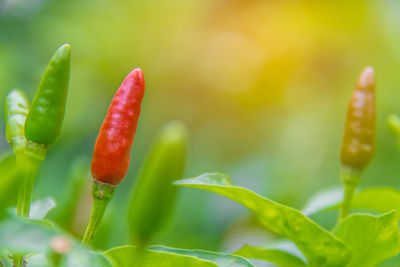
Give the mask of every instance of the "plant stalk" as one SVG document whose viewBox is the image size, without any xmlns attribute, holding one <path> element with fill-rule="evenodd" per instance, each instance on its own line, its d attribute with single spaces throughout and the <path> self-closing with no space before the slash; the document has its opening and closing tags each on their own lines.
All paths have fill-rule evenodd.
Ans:
<svg viewBox="0 0 400 267">
<path fill-rule="evenodd" d="M 349 183 L 345 183 L 344 188 L 344 198 L 340 211 L 340 220 L 343 220 L 348 214 L 350 210 L 351 206 L 352 198 L 355 190 L 355 186 L 354 185 Z"/>
<path fill-rule="evenodd" d="M 32 193 L 34 184 L 40 164 L 44 159 L 48 148 L 44 145 L 28 140 L 27 140 L 24 152 L 24 161 L 23 166 L 25 177 L 24 176 L 23 187 L 22 214 L 23 217 L 29 217 L 29 213 Z"/>
<path fill-rule="evenodd" d="M 26 162 L 25 169 L 25 175 L 23 192 L 22 211 L 22 216 L 25 217 L 29 217 L 29 213 L 32 194 L 34 183 L 36 179 L 36 178 L 39 165 L 29 161 Z"/>
<path fill-rule="evenodd" d="M 339 222 L 345 218 L 346 218 L 351 208 L 351 204 L 354 193 L 360 179 L 361 171 L 357 169 L 347 167 L 343 166 L 341 172 L 341 178 L 344 183 L 344 196 L 339 215 Z"/>
<path fill-rule="evenodd" d="M 92 188 L 93 204 L 92 210 L 88 225 L 85 232 L 84 236 L 82 240 L 82 245 L 85 246 L 90 247 L 94 238 L 109 202 L 112 198 L 116 187 L 110 184 L 100 182 L 94 179 Z"/>
<path fill-rule="evenodd" d="M 19 189 L 18 187 L 17 198 L 17 217 L 21 217 L 22 215 L 22 208 L 24 196 L 24 186 L 25 168 L 24 163 L 25 165 L 25 156 L 24 154 L 26 141 L 24 137 L 20 137 L 13 139 L 13 150 L 16 157 L 16 161 L 18 170 L 19 171 L 18 176 L 19 184 L 18 182 Z"/>
<path fill-rule="evenodd" d="M 26 267 L 25 256 L 17 255 L 13 255 L 12 258 L 13 265 L 11 266 L 16 267 L 25 267 L 25 265 Z"/>
<path fill-rule="evenodd" d="M 21 217 L 22 215 L 22 209 L 24 198 L 24 184 L 20 184 L 18 189 L 17 202 L 17 217 Z"/>
</svg>

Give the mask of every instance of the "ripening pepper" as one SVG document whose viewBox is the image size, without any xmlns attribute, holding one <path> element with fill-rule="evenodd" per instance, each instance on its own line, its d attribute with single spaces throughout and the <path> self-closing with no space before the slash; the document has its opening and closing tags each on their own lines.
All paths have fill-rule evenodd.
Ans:
<svg viewBox="0 0 400 267">
<path fill-rule="evenodd" d="M 143 73 L 140 69 L 134 69 L 125 79 L 117 91 L 108 110 L 106 117 L 102 125 L 95 144 L 92 161 L 91 170 L 94 179 L 100 182 L 115 185 L 119 184 L 125 176 L 128 170 L 130 159 L 130 155 L 131 147 L 133 143 L 140 111 L 142 99 L 144 94 L 145 83 Z"/>
<path fill-rule="evenodd" d="M 53 143 L 58 136 L 60 132 L 65 110 L 70 72 L 70 66 L 71 48 L 69 44 L 64 44 L 55 52 L 48 65 L 42 78 L 38 89 L 25 123 L 25 134 L 27 139 L 36 143 L 47 146 Z"/>
<path fill-rule="evenodd" d="M 375 84 L 374 71 L 372 67 L 367 67 L 362 71 L 355 88 L 348 106 L 347 114 L 341 152 L 341 161 L 342 165 L 341 172 L 341 178 L 344 183 L 344 196 L 339 215 L 339 220 L 343 220 L 350 211 L 351 203 L 356 187 L 360 179 L 362 170 L 366 167 L 373 157 L 375 152 L 375 122 L 376 118 L 375 109 Z"/>
<path fill-rule="evenodd" d="M 367 67 L 362 71 L 352 95 L 348 108 L 346 121 L 342 145 L 341 152 L 341 161 L 343 166 L 359 170 L 364 169 L 374 156 L 375 150 L 375 97 L 375 84 L 374 71 L 372 67 Z"/>
<path fill-rule="evenodd" d="M 99 132 L 94 149 L 91 167 L 92 176 L 94 177 L 92 188 L 93 206 L 91 216 L 82 241 L 82 245 L 86 246 L 90 246 L 109 202 L 112 198 L 116 187 L 125 177 L 128 170 L 130 158 L 130 152 L 134 139 L 135 134 L 145 87 L 144 76 L 142 70 L 138 68 L 131 71 L 124 80 L 115 94 Z"/>
<path fill-rule="evenodd" d="M 164 126 L 156 138 L 138 177 L 133 196 L 130 204 L 128 216 L 131 235 L 131 240 L 135 245 L 144 246 L 151 240 L 151 238 L 167 219 L 174 204 L 176 195 L 177 188 L 171 182 L 182 178 L 184 166 L 187 141 L 187 130 L 183 123 L 176 121 L 172 121 Z"/>
<path fill-rule="evenodd" d="M 28 113 L 29 109 L 29 101 L 25 94 L 22 90 L 18 89 L 14 89 L 7 95 L 5 104 L 6 138 L 9 144 L 10 144 L 14 151 L 22 149 L 25 145 L 25 139 L 24 128 L 26 117 Z"/>
</svg>

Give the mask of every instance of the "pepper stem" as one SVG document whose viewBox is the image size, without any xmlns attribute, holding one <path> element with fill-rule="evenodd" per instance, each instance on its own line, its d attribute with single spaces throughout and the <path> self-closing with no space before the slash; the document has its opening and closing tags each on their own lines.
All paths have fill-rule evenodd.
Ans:
<svg viewBox="0 0 400 267">
<path fill-rule="evenodd" d="M 97 231 L 108 204 L 111 199 L 112 199 L 116 186 L 109 184 L 100 182 L 94 179 L 93 181 L 92 190 L 93 202 L 93 206 L 89 222 L 82 240 L 82 245 L 89 247 L 91 246 L 94 237 Z"/>
<path fill-rule="evenodd" d="M 355 186 L 353 184 L 345 183 L 344 190 L 344 198 L 340 211 L 340 220 L 343 220 L 348 215 L 349 211 L 350 211 L 352 198 L 355 190 Z"/>
<path fill-rule="evenodd" d="M 15 137 L 13 140 L 12 145 L 14 153 L 16 157 L 16 161 L 18 170 L 19 170 L 18 176 L 19 184 L 18 182 L 17 203 L 17 216 L 21 218 L 22 212 L 22 208 L 24 196 L 24 182 L 23 184 L 24 179 L 25 171 L 24 173 L 25 165 L 24 167 L 25 162 L 25 158 L 24 154 L 26 141 L 24 137 Z"/>
<path fill-rule="evenodd" d="M 47 148 L 46 146 L 32 141 L 28 140 L 25 147 L 24 154 L 24 162 L 23 167 L 25 175 L 23 183 L 23 188 L 22 211 L 22 217 L 29 217 L 29 214 L 31 199 L 34 183 L 36 179 L 38 169 L 46 154 Z"/>
<path fill-rule="evenodd" d="M 22 215 L 22 209 L 24 197 L 24 184 L 20 184 L 18 189 L 17 196 L 17 217 L 21 217 Z"/>
<path fill-rule="evenodd" d="M 25 217 L 29 217 L 29 214 L 31 199 L 34 183 L 36 179 L 39 164 L 36 164 L 27 160 L 25 167 L 25 178 L 23 184 L 23 190 L 22 211 L 22 216 Z"/>
<path fill-rule="evenodd" d="M 339 221 L 340 221 L 347 217 L 348 214 L 350 210 L 351 206 L 352 199 L 355 191 L 356 186 L 357 186 L 360 179 L 361 171 L 357 169 L 352 168 L 343 166 L 341 172 L 341 178 L 344 183 L 344 196 L 340 211 L 339 217 Z"/>
</svg>

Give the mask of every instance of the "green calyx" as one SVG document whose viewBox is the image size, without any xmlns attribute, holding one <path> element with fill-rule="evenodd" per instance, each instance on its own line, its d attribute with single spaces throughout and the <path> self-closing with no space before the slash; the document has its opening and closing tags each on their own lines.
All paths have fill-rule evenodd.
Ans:
<svg viewBox="0 0 400 267">
<path fill-rule="evenodd" d="M 25 147 L 25 157 L 30 160 L 34 162 L 41 163 L 39 162 L 43 161 L 46 155 L 47 150 L 47 146 L 42 144 L 37 143 L 29 140 L 27 140 Z"/>
<path fill-rule="evenodd" d="M 48 65 L 42 78 L 38 89 L 27 117 L 25 125 L 25 135 L 27 139 L 40 144 L 49 145 L 53 143 L 59 134 L 65 111 L 66 102 L 70 71 L 70 64 L 71 48 L 69 44 L 64 44 L 55 52 Z"/>
<path fill-rule="evenodd" d="M 5 106 L 6 135 L 7 140 L 15 152 L 20 150 L 24 148 L 25 142 L 24 126 L 27 115 L 29 111 L 29 101 L 25 94 L 22 90 L 18 89 L 12 89 L 6 97 Z"/>
<path fill-rule="evenodd" d="M 112 198 L 113 197 L 116 186 L 105 183 L 100 182 L 96 180 L 93 180 L 92 193 L 93 198 L 105 201 L 110 201 Z"/>
<path fill-rule="evenodd" d="M 151 239 L 155 232 L 161 228 L 162 224 L 169 216 L 175 201 L 177 190 L 172 184 L 173 180 L 181 179 L 183 173 L 187 141 L 187 131 L 185 125 L 180 122 L 175 121 L 169 123 L 162 128 L 153 145 L 139 175 L 129 209 L 129 223 L 131 234 L 131 242 L 140 246 L 145 246 Z"/>
<path fill-rule="evenodd" d="M 342 166 L 341 171 L 341 180 L 346 184 L 350 184 L 354 186 L 357 186 L 359 182 L 362 170 L 346 166 Z"/>
</svg>

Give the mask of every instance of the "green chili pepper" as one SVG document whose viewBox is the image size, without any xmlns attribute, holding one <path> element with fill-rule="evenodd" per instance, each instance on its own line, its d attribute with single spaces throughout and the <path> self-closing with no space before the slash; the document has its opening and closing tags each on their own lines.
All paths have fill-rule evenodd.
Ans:
<svg viewBox="0 0 400 267">
<path fill-rule="evenodd" d="M 340 218 L 344 219 L 349 211 L 352 197 L 360 178 L 361 172 L 373 158 L 375 151 L 375 84 L 374 71 L 372 67 L 367 67 L 362 71 L 352 95 L 348 108 L 344 134 L 341 151 L 341 156 L 342 168 L 341 177 L 345 184 L 345 193 Z"/>
<path fill-rule="evenodd" d="M 57 223 L 65 229 L 72 231 L 73 222 L 77 215 L 77 210 L 81 202 L 83 193 L 84 193 L 86 186 L 88 186 L 89 180 L 90 160 L 85 156 L 81 155 L 74 160 L 71 167 L 70 166 L 70 171 L 67 179 L 68 183 L 63 189 L 64 197 L 60 204 L 54 219 Z"/>
<path fill-rule="evenodd" d="M 9 144 L 10 144 L 14 151 L 23 149 L 25 145 L 25 139 L 24 128 L 25 122 L 29 109 L 29 101 L 23 91 L 19 89 L 14 89 L 7 95 L 5 104 L 6 138 Z"/>
<path fill-rule="evenodd" d="M 129 215 L 129 222 L 131 233 L 131 241 L 137 245 L 144 246 L 149 242 L 154 234 L 162 225 L 167 218 L 174 203 L 177 189 L 171 183 L 175 180 L 182 178 L 184 165 L 187 139 L 187 131 L 185 126 L 180 122 L 175 121 L 169 123 L 162 128 L 156 139 L 139 175 L 133 196 L 130 204 Z"/>
<path fill-rule="evenodd" d="M 400 136 L 400 119 L 397 115 L 393 114 L 390 114 L 387 118 L 387 123 L 389 130 L 393 136 L 398 137 Z"/>
<path fill-rule="evenodd" d="M 29 109 L 29 101 L 23 91 L 19 89 L 14 89 L 9 92 L 6 98 L 5 107 L 6 134 L 6 138 L 13 150 L 16 157 L 17 166 L 18 172 L 18 186 L 17 211 L 17 215 L 21 217 L 22 211 L 22 206 L 24 195 L 24 188 L 22 183 L 21 185 L 23 174 L 22 170 L 25 159 L 24 157 L 24 153 L 26 141 L 24 131 L 24 126 L 25 122 Z"/>
<path fill-rule="evenodd" d="M 387 118 L 387 125 L 391 133 L 396 139 L 397 143 L 397 147 L 400 152 L 400 119 L 397 115 L 393 114 L 390 114 Z"/>
<path fill-rule="evenodd" d="M 39 87 L 26 120 L 25 129 L 25 134 L 27 139 L 40 144 L 49 145 L 55 141 L 59 134 L 65 111 L 68 85 L 70 73 L 70 61 L 71 47 L 67 44 L 63 44 L 55 53 L 49 63 L 40 83 Z"/>
<path fill-rule="evenodd" d="M 28 218 L 32 191 L 34 183 L 40 163 L 45 157 L 48 145 L 54 142 L 59 134 L 65 111 L 67 93 L 70 70 L 70 60 L 71 48 L 69 44 L 64 44 L 55 52 L 48 65 L 42 78 L 25 123 L 25 137 L 27 139 L 24 152 L 25 160 L 24 167 L 25 175 L 24 194 L 22 206 L 22 215 Z"/>
</svg>

